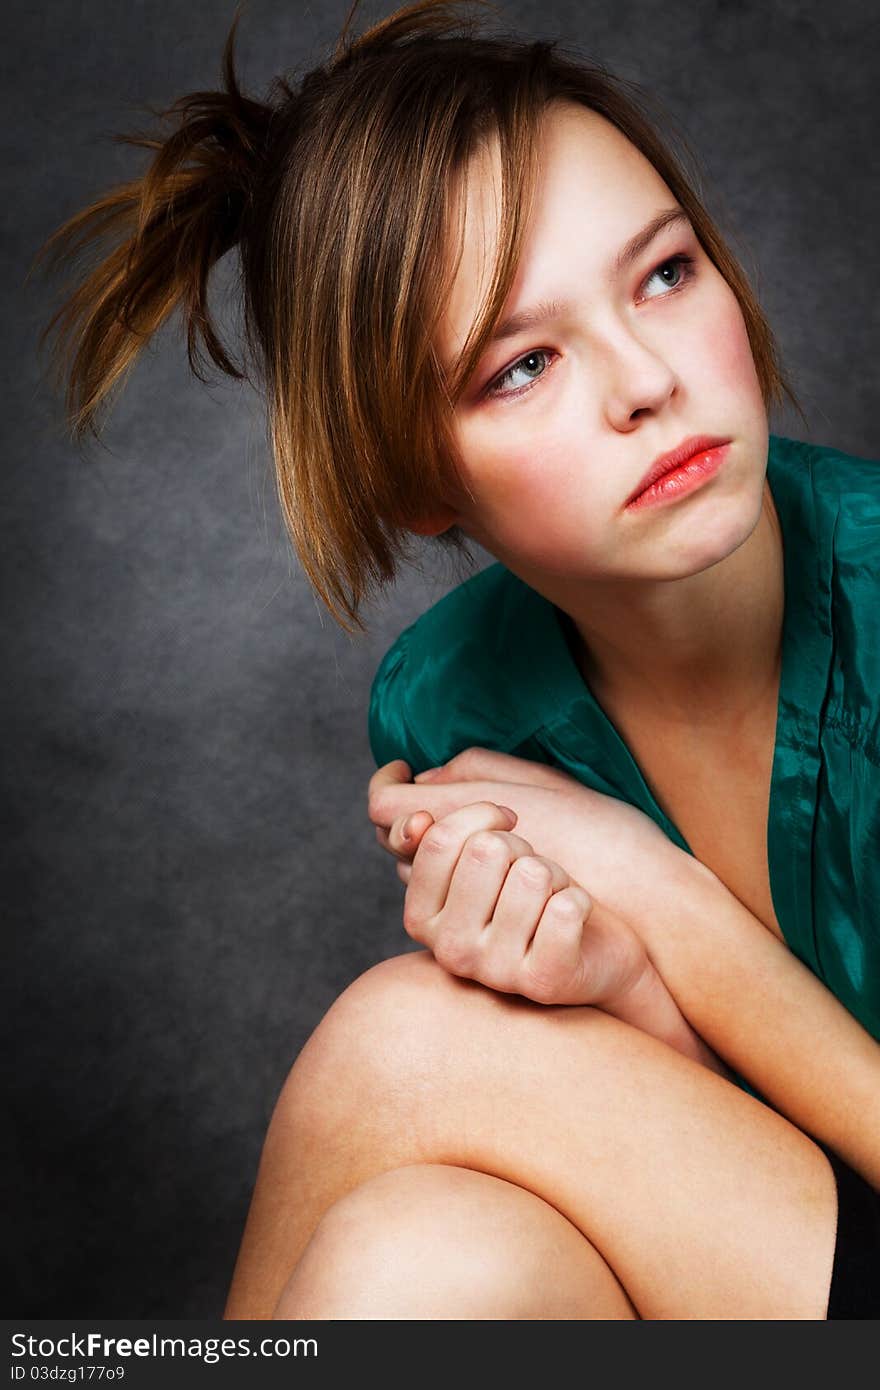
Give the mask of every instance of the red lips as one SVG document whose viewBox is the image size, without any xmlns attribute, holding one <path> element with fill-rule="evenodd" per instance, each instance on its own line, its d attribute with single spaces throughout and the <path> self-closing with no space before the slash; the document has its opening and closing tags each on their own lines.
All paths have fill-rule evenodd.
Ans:
<svg viewBox="0 0 880 1390">
<path fill-rule="evenodd" d="M 694 456 L 729 442 L 726 438 L 712 436 L 696 435 L 687 438 L 673 450 L 657 458 L 629 496 L 625 505 L 629 505 L 633 500 L 661 477 Z"/>
</svg>

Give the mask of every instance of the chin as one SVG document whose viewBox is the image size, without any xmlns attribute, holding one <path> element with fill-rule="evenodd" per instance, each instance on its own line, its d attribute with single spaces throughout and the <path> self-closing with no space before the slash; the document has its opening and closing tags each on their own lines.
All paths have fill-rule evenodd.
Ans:
<svg viewBox="0 0 880 1390">
<path fill-rule="evenodd" d="M 760 515 L 760 495 L 754 504 L 745 509 L 740 507 L 724 514 L 720 513 L 701 528 L 694 549 L 699 549 L 699 570 L 709 569 L 710 564 L 719 564 L 746 542 L 758 523 Z"/>
<path fill-rule="evenodd" d="M 675 574 L 671 573 L 667 577 L 672 578 L 701 572 L 722 561 L 739 548 L 753 532 L 761 514 L 761 496 L 756 503 L 744 509 L 740 498 L 738 506 L 719 506 L 713 510 L 708 508 L 698 520 L 695 516 L 676 550 Z"/>
</svg>

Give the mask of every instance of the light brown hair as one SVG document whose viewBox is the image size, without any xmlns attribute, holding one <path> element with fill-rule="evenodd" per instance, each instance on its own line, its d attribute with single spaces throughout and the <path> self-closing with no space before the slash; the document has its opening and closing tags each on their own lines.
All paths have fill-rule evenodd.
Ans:
<svg viewBox="0 0 880 1390">
<path fill-rule="evenodd" d="M 739 300 L 767 410 L 785 396 L 804 414 L 781 372 L 773 336 L 749 283 L 667 141 L 657 133 L 644 91 L 556 42 L 477 35 L 468 5 L 496 11 L 482 0 L 419 0 L 350 39 L 354 0 L 332 55 L 296 82 L 275 78 L 264 101 L 243 94 L 233 66 L 238 11 L 223 46 L 223 90 L 191 93 L 156 115 L 173 125 L 167 133 L 118 135 L 114 138 L 155 152 L 144 175 L 118 186 L 59 226 L 37 254 L 54 266 L 109 239 L 112 244 L 54 315 L 40 339 L 57 331 L 53 357 L 74 439 L 98 433 L 97 420 L 145 342 L 178 306 L 183 313 L 190 366 L 204 380 L 205 353 L 225 374 L 254 381 L 266 394 L 268 434 L 284 521 L 301 563 L 316 592 L 345 631 L 365 628 L 359 611 L 373 590 L 395 579 L 399 560 L 412 558 L 413 530 L 453 495 L 460 481 L 451 431 L 451 412 L 480 357 L 511 288 L 535 187 L 542 112 L 555 98 L 579 102 L 608 119 L 647 157 L 686 212 L 703 247 Z M 455 370 L 447 377 L 436 355 L 436 332 L 456 266 L 447 251 L 455 193 L 470 157 L 490 136 L 498 139 L 502 180 L 502 216 L 493 282 Z M 220 339 L 207 301 L 210 268 L 235 245 L 240 252 L 245 361 L 235 363 Z M 437 537 L 441 544 L 466 556 L 466 537 L 454 526 Z"/>
</svg>

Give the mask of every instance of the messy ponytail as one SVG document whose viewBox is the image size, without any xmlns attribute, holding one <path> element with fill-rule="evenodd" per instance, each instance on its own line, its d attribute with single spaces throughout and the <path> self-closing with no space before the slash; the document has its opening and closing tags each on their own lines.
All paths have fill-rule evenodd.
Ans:
<svg viewBox="0 0 880 1390">
<path fill-rule="evenodd" d="M 251 379 L 265 391 L 269 440 L 285 526 L 311 584 L 342 628 L 365 628 L 359 610 L 374 589 L 393 581 L 424 519 L 442 511 L 461 483 L 452 431 L 452 411 L 510 291 L 536 182 L 538 141 L 544 108 L 554 97 L 580 102 L 612 121 L 651 162 L 689 216 L 699 240 L 739 299 L 767 409 L 785 396 L 800 409 L 780 370 L 774 338 L 744 274 L 678 163 L 644 112 L 641 89 L 551 43 L 476 37 L 464 5 L 494 7 L 486 0 L 417 0 L 351 40 L 346 35 L 359 0 L 354 0 L 332 56 L 293 85 L 276 77 L 264 102 L 242 94 L 233 66 L 237 12 L 222 51 L 223 90 L 189 94 L 156 116 L 172 125 L 170 134 L 119 134 L 115 140 L 154 151 L 147 173 L 108 192 L 60 226 L 37 253 L 54 267 L 106 242 L 110 247 L 59 308 L 41 336 L 56 332 L 53 366 L 65 389 L 67 417 L 75 440 L 92 433 L 143 345 L 177 307 L 183 316 L 190 367 L 201 380 L 210 361 L 230 377 Z M 493 135 L 501 150 L 502 214 L 494 274 L 487 301 L 453 370 L 441 366 L 433 345 L 456 265 L 447 247 L 456 191 L 471 155 Z M 241 256 L 245 356 L 236 363 L 221 341 L 207 302 L 211 267 L 236 245 Z M 466 555 L 466 537 L 454 526 L 437 537 L 442 546 Z"/>
<path fill-rule="evenodd" d="M 145 343 L 178 306 L 183 314 L 190 367 L 204 381 L 205 353 L 224 373 L 241 380 L 248 372 L 234 363 L 220 340 L 208 306 L 207 286 L 210 269 L 240 240 L 252 198 L 253 185 L 264 158 L 272 113 L 269 107 L 243 96 L 235 78 L 233 54 L 235 34 L 240 15 L 236 16 L 225 45 L 222 62 L 225 91 L 194 92 L 154 115 L 177 126 L 166 138 L 142 132 L 115 134 L 113 140 L 156 152 L 144 176 L 118 186 L 68 220 L 51 235 L 37 254 L 53 268 L 106 240 L 116 243 L 57 311 L 41 335 L 40 344 L 55 330 L 54 369 L 66 382 L 65 403 L 71 432 L 78 442 L 88 433 L 98 438 L 98 418 Z"/>
</svg>

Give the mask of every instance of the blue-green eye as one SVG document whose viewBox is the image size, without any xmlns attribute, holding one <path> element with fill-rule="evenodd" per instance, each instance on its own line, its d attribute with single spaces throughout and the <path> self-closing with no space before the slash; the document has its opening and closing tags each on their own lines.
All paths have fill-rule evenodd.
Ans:
<svg viewBox="0 0 880 1390">
<path fill-rule="evenodd" d="M 516 394 L 525 389 L 542 374 L 546 367 L 539 372 L 535 364 L 550 357 L 550 353 L 546 350 L 540 349 L 531 351 L 521 358 L 491 383 L 486 392 L 487 395 L 509 395 Z M 506 391 L 502 389 L 504 383 L 509 381 L 520 370 L 525 371 L 527 375 L 526 384 L 513 391 Z"/>
<path fill-rule="evenodd" d="M 693 258 L 684 254 L 677 254 L 665 260 L 656 267 L 647 278 L 645 285 L 649 284 L 654 278 L 673 268 L 677 278 L 671 285 L 668 280 L 663 282 L 665 290 L 673 290 L 681 288 L 683 284 L 692 278 L 694 262 Z M 648 298 L 659 297 L 655 295 L 647 295 Z"/>
</svg>

